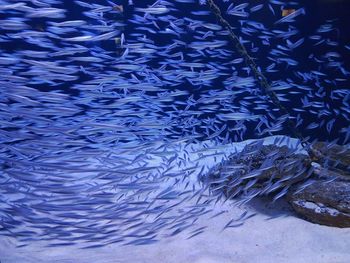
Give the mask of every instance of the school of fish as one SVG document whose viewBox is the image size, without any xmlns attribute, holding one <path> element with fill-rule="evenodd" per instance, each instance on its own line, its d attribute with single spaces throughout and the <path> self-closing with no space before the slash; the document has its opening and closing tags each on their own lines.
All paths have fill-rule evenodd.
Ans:
<svg viewBox="0 0 350 263">
<path fill-rule="evenodd" d="M 224 145 L 245 140 L 289 133 L 285 122 L 292 117 L 305 137 L 315 140 L 318 133 L 328 135 L 342 145 L 350 142 L 350 108 L 349 71 L 342 57 L 350 53 L 350 43 L 342 46 L 338 44 L 339 34 L 335 20 L 324 21 L 311 36 L 301 34 L 298 22 L 305 14 L 304 8 L 296 1 L 288 3 L 296 11 L 285 16 L 280 15 L 285 2 L 269 0 L 259 4 L 242 1 L 219 0 L 221 10 L 244 46 L 271 84 L 271 89 L 291 115 L 282 115 L 259 85 L 245 59 L 230 42 L 227 30 L 219 24 L 203 0 L 145 1 L 130 1 L 123 7 L 115 0 L 66 1 L 62 0 L 0 0 L 0 235 L 15 239 L 20 247 L 36 241 L 45 241 L 50 246 L 78 245 L 84 248 L 93 248 L 115 243 L 135 245 L 150 244 L 185 231 L 190 239 L 205 231 L 205 226 L 195 224 L 202 215 L 214 213 L 213 217 L 221 215 L 210 206 L 219 200 L 198 178 L 204 176 L 212 168 L 206 158 L 213 158 L 217 164 L 229 157 Z M 268 191 L 277 193 L 276 200 L 288 192 L 282 182 L 267 186 Z M 238 226 L 251 215 L 244 213 L 239 219 L 230 221 L 224 228 Z M 259 174 L 254 171 L 243 179 L 249 179 L 245 187 L 252 188 Z M 255 190 L 243 202 L 268 193 Z"/>
</svg>

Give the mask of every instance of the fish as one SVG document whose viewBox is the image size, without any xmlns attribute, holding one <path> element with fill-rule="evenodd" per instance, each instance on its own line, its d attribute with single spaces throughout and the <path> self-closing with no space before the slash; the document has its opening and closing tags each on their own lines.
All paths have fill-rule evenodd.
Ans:
<svg viewBox="0 0 350 263">
<path fill-rule="evenodd" d="M 0 43 L 0 151 L 1 181 L 0 206 L 4 235 L 11 237 L 22 247 L 44 239 L 48 246 L 57 247 L 70 245 L 93 249 L 115 243 L 122 245 L 148 245 L 181 233 L 189 239 L 208 231 L 203 220 L 207 217 L 214 219 L 226 213 L 219 208 L 222 201 L 238 207 L 261 195 L 270 195 L 275 201 L 286 195 L 288 182 L 298 179 L 304 171 L 309 178 L 311 172 L 300 168 L 296 173 L 278 181 L 274 174 L 258 189 L 262 173 L 273 166 L 278 154 L 273 151 L 258 169 L 251 169 L 238 177 L 245 165 L 229 165 L 215 180 L 206 182 L 211 167 L 240 154 L 243 140 L 274 135 L 288 134 L 287 125 L 292 120 L 305 138 L 315 138 L 318 134 L 339 137 L 338 144 L 350 141 L 350 121 L 348 78 L 350 72 L 345 58 L 350 46 L 341 44 L 336 21 L 325 21 L 315 26 L 315 30 L 306 36 L 297 23 L 307 10 L 301 4 L 289 3 L 295 11 L 283 14 L 285 2 L 276 0 L 259 3 L 221 1 L 220 12 L 231 20 L 229 25 L 217 19 L 205 1 L 183 0 L 170 1 L 156 0 L 146 3 L 142 1 L 128 1 L 121 6 L 111 1 L 62 1 L 58 0 L 22 1 L 2 0 L 0 6 Z M 253 214 L 247 212 L 218 227 L 225 229 L 242 226 Z M 300 141 L 293 146 L 294 139 L 279 136 L 272 139 L 275 145 L 286 145 L 293 148 L 288 154 L 301 149 Z M 256 69 L 247 64 L 247 56 L 236 48 L 238 43 L 243 44 Z M 280 167 L 287 171 L 300 163 L 286 162 Z M 249 153 L 253 156 L 262 146 L 262 140 L 251 146 L 257 148 Z M 266 81 L 254 75 L 258 73 L 265 75 L 269 89 L 261 89 Z M 275 100 L 289 112 L 282 113 Z M 232 31 L 238 36 L 233 45 Z M 314 182 L 306 181 L 301 186 L 306 187 Z M 304 59 L 295 54 L 305 54 Z"/>
<path fill-rule="evenodd" d="M 46 7 L 48 8 L 42 7 L 44 8 L 40 8 L 34 9 L 28 12 L 26 15 L 29 18 L 40 18 L 44 17 L 49 18 L 64 18 L 66 10 L 60 8 Z"/>
<path fill-rule="evenodd" d="M 135 11 L 146 13 L 153 14 L 161 14 L 168 13 L 169 11 L 169 9 L 165 7 L 161 6 L 156 7 L 142 8 L 135 8 Z"/>
</svg>

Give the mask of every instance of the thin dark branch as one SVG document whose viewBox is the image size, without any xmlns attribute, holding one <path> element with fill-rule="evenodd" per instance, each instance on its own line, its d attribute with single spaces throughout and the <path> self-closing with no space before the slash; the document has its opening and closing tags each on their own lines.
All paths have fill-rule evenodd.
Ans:
<svg viewBox="0 0 350 263">
<path fill-rule="evenodd" d="M 237 36 L 233 31 L 231 25 L 224 19 L 218 6 L 214 2 L 214 0 L 206 0 L 207 4 L 218 20 L 221 25 L 229 32 L 229 37 L 240 55 L 242 55 L 245 60 L 246 64 L 252 69 L 255 78 L 259 83 L 264 92 L 268 95 L 274 105 L 279 108 L 281 113 L 288 116 L 287 125 L 293 136 L 300 140 L 303 147 L 308 153 L 312 160 L 317 161 L 323 163 L 325 158 L 319 152 L 314 150 L 309 143 L 302 135 L 298 130 L 295 123 L 287 109 L 282 105 L 277 96 L 271 89 L 271 87 L 266 78 L 263 74 L 258 68 L 252 57 L 248 53 L 246 49 Z"/>
</svg>

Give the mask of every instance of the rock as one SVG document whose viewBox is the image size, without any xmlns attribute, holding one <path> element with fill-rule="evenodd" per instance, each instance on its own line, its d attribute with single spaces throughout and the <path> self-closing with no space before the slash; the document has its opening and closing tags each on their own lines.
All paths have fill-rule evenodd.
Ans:
<svg viewBox="0 0 350 263">
<path fill-rule="evenodd" d="M 350 175 L 347 168 L 350 167 L 350 150 L 348 146 L 341 146 L 336 144 L 321 142 L 315 142 L 312 147 L 319 152 L 329 160 L 327 169 L 318 165 L 315 166 L 314 173 L 314 182 L 302 190 L 295 188 L 288 194 L 287 199 L 297 213 L 302 217 L 309 221 L 324 225 L 338 227 L 350 227 Z M 344 167 L 346 170 L 339 169 Z M 338 165 L 333 166 L 335 164 L 340 164 Z"/>
<path fill-rule="evenodd" d="M 231 155 L 229 159 L 219 164 L 209 171 L 204 179 L 208 182 L 214 192 L 224 193 L 226 198 L 239 197 L 243 197 L 243 201 L 250 200 L 257 196 L 266 196 L 275 195 L 274 200 L 288 192 L 287 199 L 297 213 L 304 218 L 312 222 L 324 225 L 340 227 L 350 227 L 350 174 L 345 170 L 341 170 L 339 168 L 330 168 L 326 169 L 312 162 L 310 158 L 306 155 L 297 153 L 293 150 L 285 146 L 280 147 L 275 145 L 261 145 L 258 141 L 245 147 L 242 152 Z M 342 146 L 323 143 L 316 143 L 313 147 L 335 163 L 341 163 L 345 167 L 349 165 L 350 150 Z M 305 180 L 312 178 L 310 182 Z"/>
<path fill-rule="evenodd" d="M 346 171 L 341 170 L 336 168 L 330 168 L 326 169 L 320 166 L 315 166 L 314 172 L 315 178 L 315 179 L 322 180 L 329 180 L 346 181 L 350 182 L 350 174 Z"/>
<path fill-rule="evenodd" d="M 340 159 L 346 164 L 350 165 L 350 150 L 349 145 L 341 145 L 317 141 L 319 142 L 317 142 L 313 144 L 313 148 L 314 148 L 331 157 L 332 158 L 336 159 Z"/>
<path fill-rule="evenodd" d="M 317 142 L 312 145 L 312 148 L 320 153 L 328 159 L 333 164 L 338 164 L 342 166 L 343 167 L 350 167 L 350 150 L 349 145 L 345 146 L 343 146 L 335 144 L 323 142 Z"/>
<path fill-rule="evenodd" d="M 350 166 L 350 150 L 348 146 L 341 146 L 333 143 L 315 142 L 312 147 L 328 159 L 325 165 L 327 169 L 319 165 L 315 166 L 313 179 L 316 181 L 303 189 L 295 187 L 288 193 L 287 198 L 294 209 L 299 215 L 307 220 L 318 224 L 337 227 L 350 227 L 350 176 L 348 169 Z"/>
<path fill-rule="evenodd" d="M 350 181 L 346 180 L 331 181 L 321 181 L 316 181 L 312 184 L 301 191 L 288 194 L 288 200 L 297 213 L 307 220 L 318 224 L 337 227 L 350 227 Z"/>
<path fill-rule="evenodd" d="M 242 152 L 231 155 L 228 160 L 223 162 L 211 169 L 204 179 L 209 183 L 213 191 L 224 193 L 227 198 L 242 196 L 249 199 L 259 195 L 260 196 L 278 192 L 282 189 L 287 193 L 287 189 L 298 182 L 303 181 L 310 176 L 311 161 L 306 155 L 295 153 L 296 151 L 285 146 L 281 147 L 274 145 L 259 145 L 259 141 L 245 147 Z"/>
</svg>

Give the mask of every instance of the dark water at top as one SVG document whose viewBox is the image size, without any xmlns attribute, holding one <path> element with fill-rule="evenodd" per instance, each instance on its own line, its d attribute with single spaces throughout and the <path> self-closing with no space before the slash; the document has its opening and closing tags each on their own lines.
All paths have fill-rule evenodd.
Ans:
<svg viewBox="0 0 350 263">
<path fill-rule="evenodd" d="M 331 91 L 338 88 L 347 89 L 348 85 L 347 76 L 343 77 L 336 67 L 325 65 L 324 61 L 339 59 L 335 57 L 321 59 L 330 52 L 336 52 L 341 57 L 341 66 L 346 70 L 349 66 L 349 50 L 345 47 L 349 42 L 349 19 L 346 11 L 350 5 L 344 1 L 301 1 L 272 4 L 273 12 L 267 5 L 246 17 L 230 15 L 225 12 L 230 2 L 218 2 L 224 16 L 235 29 L 236 35 L 248 41 L 246 47 L 261 69 L 267 68 L 274 60 L 279 59 L 272 72 L 263 72 L 270 83 L 274 81 L 286 81 L 290 84 L 305 85 L 312 90 L 292 94 L 291 90 L 287 89 L 280 92 L 288 98 L 283 103 L 291 114 L 295 116 L 300 113 L 304 123 L 299 127 L 304 136 L 310 136 L 314 139 L 331 140 L 340 137 L 344 140 L 344 135 L 336 132 L 348 126 L 349 120 L 340 113 L 335 112 L 327 113 L 319 119 L 319 112 L 325 109 L 341 109 L 343 101 L 332 99 Z M 196 35 L 205 34 L 197 25 L 192 27 L 186 24 L 178 35 L 170 33 L 158 32 L 151 33 L 145 29 L 139 30 L 140 25 L 131 21 L 135 15 L 142 16 L 135 9 L 153 4 L 152 1 L 143 1 L 130 5 L 126 1 L 114 3 L 123 5 L 124 12 L 104 13 L 104 19 L 126 24 L 119 28 L 127 40 L 137 43 L 133 34 L 139 33 L 144 34 L 157 46 L 170 46 L 176 39 L 184 42 L 186 46 L 175 47 L 173 51 L 182 53 L 185 61 L 200 61 L 204 63 L 219 63 L 232 61 L 234 57 L 216 58 L 208 54 L 198 58 L 188 55 L 194 50 L 186 45 L 198 39 Z M 35 82 L 29 86 L 47 92 L 54 90 L 60 90 L 71 97 L 79 96 L 81 89 L 75 85 L 95 78 L 94 74 L 88 74 L 78 71 L 74 80 L 55 80 L 55 84 Z M 60 4 L 54 5 L 62 7 L 67 11 L 64 19 L 53 19 L 53 21 L 70 20 L 83 20 L 93 25 L 101 24 L 101 21 L 86 16 L 87 8 L 72 1 L 65 1 Z M 205 23 L 216 23 L 216 18 L 212 15 L 201 16 L 190 13 L 197 10 L 208 10 L 205 6 L 195 3 L 175 3 L 177 19 L 190 18 Z M 219 77 L 211 80 L 209 85 L 194 85 L 185 78 L 178 87 L 189 92 L 196 99 L 200 99 L 202 91 L 221 89 L 225 78 Z M 75 43 L 91 49 L 98 48 L 95 52 L 111 52 L 110 55 L 116 59 L 124 53 L 125 49 L 115 44 L 114 40 L 90 41 Z M 2 42 L 2 49 L 9 53 L 29 49 L 38 51 L 47 49 L 16 37 L 14 41 Z M 244 30 L 245 25 L 250 28 L 249 21 L 254 21 L 264 24 L 268 30 L 276 30 L 287 31 L 292 29 L 298 32 L 289 36 L 282 33 L 278 36 L 269 36 L 268 43 L 261 44 L 264 33 L 262 29 L 252 29 L 256 32 L 248 32 Z M 291 23 L 274 24 L 281 16 L 282 9 L 289 9 L 305 8 L 305 14 L 299 16 Z M 292 50 L 278 50 L 289 54 L 284 55 L 296 61 L 297 65 L 291 65 L 277 53 L 271 54 L 289 41 L 296 41 L 302 38 L 306 39 L 303 44 Z M 163 65 L 172 66 L 171 59 L 152 53 L 145 62 L 151 71 Z M 305 105 L 300 102 L 308 92 L 318 92 L 323 95 L 317 99 L 317 95 L 309 95 L 320 104 L 312 112 L 308 110 L 299 112 L 293 109 L 302 110 Z M 258 136 L 252 131 L 258 123 L 248 121 L 246 131 L 242 134 L 231 131 L 229 137 L 234 141 Z M 48 19 L 44 17 L 35 17 L 26 22 L 34 29 L 42 32 L 48 29 Z M 299 76 L 296 76 L 297 72 L 310 72 L 314 70 L 323 72 L 326 76 L 318 76 L 306 81 Z M 166 13 L 163 19 L 157 20 L 151 19 L 160 29 L 174 29 L 169 24 L 167 15 L 173 15 Z M 231 52 L 237 52 L 224 34 L 215 38 L 227 42 L 223 47 Z M 99 73 L 112 69 L 111 64 L 102 66 L 95 62 L 94 69 Z M 317 137 L 314 129 L 309 130 L 305 127 L 318 120 L 324 122 L 317 130 Z M 234 69 L 227 68 L 224 74 L 237 74 L 244 66 L 239 65 Z M 59 39 L 50 39 L 58 49 L 67 45 Z M 88 66 L 91 62 L 66 62 L 67 65 L 82 66 Z M 326 131 L 325 124 L 335 118 L 334 127 L 330 132 Z M 213 114 L 204 112 L 200 117 L 200 122 L 205 118 L 212 118 L 217 112 L 213 110 Z M 317 33 L 319 27 L 329 23 L 332 29 Z M 77 102 L 78 106 L 83 110 L 89 109 L 90 105 Z M 238 96 L 232 105 L 237 105 L 245 99 Z M 284 126 L 279 133 L 291 134 Z M 258 2 L 250 1 L 248 7 L 257 6 Z M 313 36 L 319 34 L 319 41 L 309 39 Z M 228 127 L 234 128 L 235 122 L 228 122 Z M 198 134 L 203 134 L 204 130 L 197 126 Z M 2 13 L 3 17 L 11 17 L 11 13 Z M 102 5 L 109 2 L 102 1 L 94 3 Z M 254 76 L 246 72 L 239 76 Z M 130 79 L 132 71 L 124 75 Z M 155 25 L 148 24 L 150 29 L 154 30 Z M 179 130 L 173 127 L 179 133 L 184 134 L 184 130 Z M 185 102 L 181 96 L 176 100 Z M 252 111 L 252 107 L 247 107 L 248 111 Z M 54 57 L 47 60 L 55 61 Z M 336 80 L 344 77 L 340 82 Z M 205 27 L 206 32 L 211 30 Z"/>
</svg>

